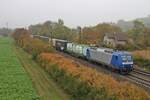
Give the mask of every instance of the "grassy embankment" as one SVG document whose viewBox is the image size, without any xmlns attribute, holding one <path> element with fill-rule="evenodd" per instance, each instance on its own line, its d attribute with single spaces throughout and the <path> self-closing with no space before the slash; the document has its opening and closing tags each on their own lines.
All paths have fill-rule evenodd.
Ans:
<svg viewBox="0 0 150 100">
<path fill-rule="evenodd" d="M 49 76 L 47 72 L 46 72 L 38 65 L 33 61 L 31 55 L 30 55 L 24 51 L 20 48 L 16 48 L 14 49 L 18 57 L 22 63 L 25 69 L 28 73 L 30 76 L 39 95 L 45 100 L 69 100 L 70 97 L 64 93 L 64 91 L 59 88 L 53 81 L 51 77 Z"/>
</svg>

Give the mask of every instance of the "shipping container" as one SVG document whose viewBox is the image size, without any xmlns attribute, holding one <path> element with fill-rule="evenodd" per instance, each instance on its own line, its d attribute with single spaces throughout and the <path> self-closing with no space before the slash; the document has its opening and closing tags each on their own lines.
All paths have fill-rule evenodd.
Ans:
<svg viewBox="0 0 150 100">
<path fill-rule="evenodd" d="M 65 40 L 61 40 L 57 39 L 59 40 L 55 40 L 55 45 L 56 49 L 62 51 L 66 51 L 67 47 L 67 43 L 69 43 Z"/>
<path fill-rule="evenodd" d="M 67 52 L 72 53 L 73 51 L 73 43 L 67 43 Z"/>
<path fill-rule="evenodd" d="M 90 46 L 84 45 L 82 45 L 74 43 L 68 43 L 67 46 L 67 50 L 68 52 L 76 54 L 76 56 L 83 56 L 81 57 L 86 56 L 86 52 L 89 47 Z"/>
</svg>

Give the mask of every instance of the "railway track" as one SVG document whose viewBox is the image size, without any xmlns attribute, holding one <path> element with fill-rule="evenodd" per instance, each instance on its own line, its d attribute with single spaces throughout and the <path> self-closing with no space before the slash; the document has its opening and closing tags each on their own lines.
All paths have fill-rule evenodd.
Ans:
<svg viewBox="0 0 150 100">
<path fill-rule="evenodd" d="M 104 72 L 102 73 L 108 74 L 117 79 L 120 81 L 122 81 L 126 80 L 138 85 L 149 91 L 150 91 L 150 72 L 146 72 L 137 68 L 134 69 L 130 74 L 126 75 L 120 75 L 119 73 L 113 72 L 104 67 L 101 67 L 103 66 L 98 64 L 92 63 L 91 62 L 81 59 L 77 58 L 66 53 L 58 52 L 56 52 L 63 56 L 67 58 L 71 59 L 77 62 L 78 63 L 80 63 L 88 67 L 90 67 L 94 68 L 99 71 Z"/>
<path fill-rule="evenodd" d="M 132 71 L 129 75 L 125 76 L 131 81 L 146 88 L 147 89 L 149 89 L 150 91 L 150 72 L 147 72 L 137 68 L 136 67 L 133 71 L 133 73 Z"/>
<path fill-rule="evenodd" d="M 144 71 L 137 68 L 136 68 L 132 71 L 136 73 L 137 73 L 150 77 L 150 72 Z"/>
<path fill-rule="evenodd" d="M 150 90 L 150 80 L 145 79 L 144 77 L 142 78 L 138 76 L 137 76 L 134 74 L 128 74 L 130 75 L 126 76 L 128 80 L 142 86 L 143 87 Z"/>
</svg>

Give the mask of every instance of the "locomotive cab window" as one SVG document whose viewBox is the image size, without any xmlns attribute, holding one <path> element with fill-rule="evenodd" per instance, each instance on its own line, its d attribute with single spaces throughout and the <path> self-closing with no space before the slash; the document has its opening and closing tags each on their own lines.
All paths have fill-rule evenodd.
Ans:
<svg viewBox="0 0 150 100">
<path fill-rule="evenodd" d="M 132 57 L 131 56 L 127 56 L 128 60 L 128 61 L 132 61 Z"/>
<path fill-rule="evenodd" d="M 124 54 L 124 56 L 120 56 L 122 57 L 122 61 L 125 62 L 127 62 L 127 58 Z"/>
<path fill-rule="evenodd" d="M 118 56 L 115 56 L 116 60 L 118 60 Z"/>
</svg>

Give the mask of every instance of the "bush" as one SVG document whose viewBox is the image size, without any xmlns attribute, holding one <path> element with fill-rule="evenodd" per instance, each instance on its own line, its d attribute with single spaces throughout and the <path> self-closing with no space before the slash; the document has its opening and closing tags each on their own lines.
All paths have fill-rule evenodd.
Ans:
<svg viewBox="0 0 150 100">
<path fill-rule="evenodd" d="M 43 52 L 53 52 L 54 50 L 51 45 L 41 40 L 36 38 L 31 38 L 30 36 L 30 32 L 29 34 L 28 30 L 24 29 L 20 28 L 22 29 L 16 29 L 12 36 L 13 36 L 13 37 L 15 40 L 17 45 L 21 47 L 26 51 L 31 54 L 33 59 L 37 59 L 36 58 L 38 55 L 39 54 Z"/>
<path fill-rule="evenodd" d="M 65 72 L 66 71 L 61 69 L 57 66 L 59 65 L 53 64 L 51 65 L 49 65 L 50 68 L 52 68 L 48 71 L 52 77 L 65 91 L 71 95 L 72 95 L 73 99 L 76 100 L 105 100 L 103 99 L 108 100 L 114 100 L 117 98 L 114 96 L 108 96 L 107 91 L 106 92 L 105 88 L 102 88 L 98 90 L 94 88 L 89 86 L 87 83 L 83 82 L 75 77 L 74 77 L 71 75 L 67 75 L 67 73 Z"/>
<path fill-rule="evenodd" d="M 120 83 L 115 80 L 109 76 L 107 75 L 102 74 L 91 68 L 88 68 L 75 62 L 74 61 L 63 57 L 57 54 L 53 53 L 43 53 L 39 55 L 37 59 L 38 61 L 44 69 L 46 69 L 59 85 L 70 94 L 72 95 L 75 100 L 111 100 L 119 99 L 124 100 L 124 99 L 135 100 L 139 99 L 146 100 L 149 98 L 149 97 L 147 93 L 141 89 L 136 87 L 133 85 L 127 82 Z"/>
<path fill-rule="evenodd" d="M 32 54 L 33 59 L 36 59 L 37 55 L 43 52 L 53 52 L 54 50 L 50 45 L 50 44 L 44 42 L 44 41 L 37 39 L 32 38 L 28 38 L 26 42 L 26 40 L 24 40 L 24 44 L 23 48 L 29 53 Z"/>
<path fill-rule="evenodd" d="M 139 51 L 135 51 L 133 52 L 134 58 L 135 63 L 140 67 L 142 67 L 146 69 L 150 70 L 150 50 L 137 50 Z"/>
<path fill-rule="evenodd" d="M 136 63 L 139 67 L 142 67 L 147 69 L 150 70 L 150 60 L 145 59 L 137 57 L 134 57 L 134 59 Z"/>
</svg>

